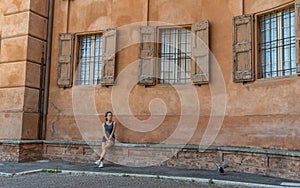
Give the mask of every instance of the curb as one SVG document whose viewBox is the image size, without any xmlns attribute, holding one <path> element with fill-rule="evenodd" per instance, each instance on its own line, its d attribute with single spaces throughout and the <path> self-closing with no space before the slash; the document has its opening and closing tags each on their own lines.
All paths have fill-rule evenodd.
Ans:
<svg viewBox="0 0 300 188">
<path fill-rule="evenodd" d="M 11 175 L 13 174 L 9 173 L 0 172 L 0 177 L 8 177 L 13 176 Z"/>
<path fill-rule="evenodd" d="M 35 170 L 27 171 L 15 173 L 14 177 L 15 176 L 25 175 L 29 174 L 38 173 L 43 171 L 43 169 L 39 169 Z"/>
<path fill-rule="evenodd" d="M 15 173 L 10 173 L 0 172 L 0 177 L 10 177 L 24 175 L 36 173 L 41 172 L 44 170 L 42 169 L 36 169 L 38 170 L 33 170 L 21 172 Z"/>
</svg>

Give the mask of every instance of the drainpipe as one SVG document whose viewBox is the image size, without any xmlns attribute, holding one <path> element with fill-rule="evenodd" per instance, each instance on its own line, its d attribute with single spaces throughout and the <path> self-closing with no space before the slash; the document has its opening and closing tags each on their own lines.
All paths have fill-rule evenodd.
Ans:
<svg viewBox="0 0 300 188">
<path fill-rule="evenodd" d="M 43 95 L 44 72 L 45 59 L 44 56 L 44 45 L 43 47 L 42 56 L 40 62 L 40 81 L 39 90 L 38 107 L 38 139 L 41 140 L 42 138 L 42 125 L 43 115 L 43 111 L 42 107 L 43 107 L 42 103 Z"/>
<path fill-rule="evenodd" d="M 245 11 L 244 4 L 245 6 L 245 4 L 244 0 L 242 0 L 242 15 L 244 15 Z"/>
<path fill-rule="evenodd" d="M 44 140 L 46 135 L 46 126 L 48 110 L 48 106 L 49 88 L 50 71 L 51 55 L 52 42 L 53 24 L 53 18 L 54 4 L 54 0 L 49 0 L 48 13 L 48 18 L 47 37 L 47 42 L 46 57 L 46 61 L 45 80 L 44 88 L 43 115 L 42 128 L 41 135 L 40 135 L 42 140 Z"/>
<path fill-rule="evenodd" d="M 147 0 L 147 19 L 146 17 L 147 21 L 147 27 L 149 24 L 149 16 L 150 12 L 149 14 L 150 4 L 149 6 L 150 1 L 149 3 L 150 0 Z"/>
</svg>

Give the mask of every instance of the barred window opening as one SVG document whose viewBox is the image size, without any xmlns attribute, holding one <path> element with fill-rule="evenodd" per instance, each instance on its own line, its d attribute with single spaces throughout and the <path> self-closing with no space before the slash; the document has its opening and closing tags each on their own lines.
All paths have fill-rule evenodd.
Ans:
<svg viewBox="0 0 300 188">
<path fill-rule="evenodd" d="M 260 18 L 260 28 L 261 38 L 259 46 L 261 54 L 261 65 L 260 78 L 270 78 L 296 74 L 296 66 L 295 31 L 295 12 L 293 7 L 271 13 L 265 15 Z"/>
<path fill-rule="evenodd" d="M 182 84 L 190 82 L 190 65 L 191 57 L 190 59 L 191 53 L 191 35 L 189 30 L 183 28 L 175 29 L 160 29 L 160 37 L 161 49 L 159 55 L 161 59 L 160 72 L 160 76 L 159 83 L 164 84 Z"/>
<path fill-rule="evenodd" d="M 79 55 L 79 64 L 78 69 L 79 67 L 77 84 L 80 85 L 99 85 L 101 80 L 101 76 L 102 56 L 102 37 L 101 33 L 96 35 L 88 35 L 80 36 L 79 39 L 79 44 L 80 48 Z"/>
</svg>

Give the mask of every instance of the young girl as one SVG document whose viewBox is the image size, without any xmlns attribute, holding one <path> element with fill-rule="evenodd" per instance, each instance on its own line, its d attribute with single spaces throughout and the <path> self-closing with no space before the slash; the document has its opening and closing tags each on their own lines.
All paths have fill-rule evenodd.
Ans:
<svg viewBox="0 0 300 188">
<path fill-rule="evenodd" d="M 112 122 L 112 112 L 109 111 L 105 113 L 105 116 L 106 120 L 102 125 L 103 131 L 103 135 L 104 135 L 102 139 L 102 151 L 100 157 L 100 159 L 95 162 L 96 166 L 97 164 L 99 168 L 102 168 L 103 166 L 103 160 L 107 150 L 114 145 L 115 141 L 115 135 L 114 135 L 116 128 L 116 124 L 113 120 Z"/>
</svg>

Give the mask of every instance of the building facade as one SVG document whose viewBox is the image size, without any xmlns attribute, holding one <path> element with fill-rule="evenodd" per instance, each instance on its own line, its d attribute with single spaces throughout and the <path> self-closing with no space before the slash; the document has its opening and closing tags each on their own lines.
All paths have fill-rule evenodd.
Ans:
<svg viewBox="0 0 300 188">
<path fill-rule="evenodd" d="M 300 107 L 299 49 L 300 21 L 299 12 L 300 2 L 293 0 L 260 1 L 252 0 L 188 0 L 184 2 L 177 0 L 26 0 L 6 0 L 0 3 L 0 32 L 1 36 L 0 61 L 0 118 L 1 160 L 12 161 L 24 161 L 42 159 L 64 160 L 85 162 L 94 160 L 101 147 L 101 123 L 105 120 L 104 115 L 106 111 L 112 111 L 118 127 L 116 132 L 117 144 L 108 155 L 107 160 L 124 165 L 163 165 L 190 168 L 202 168 L 213 169 L 215 160 L 229 164 L 228 170 L 264 174 L 296 179 L 300 178 L 298 171 L 300 164 Z"/>
</svg>

